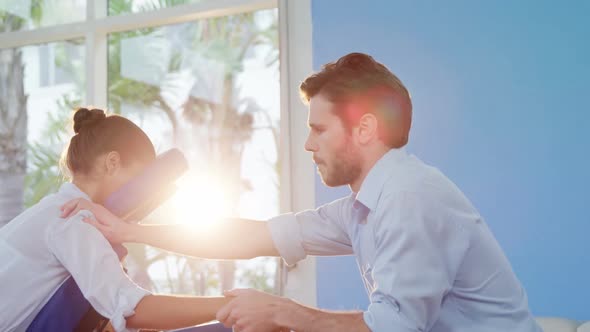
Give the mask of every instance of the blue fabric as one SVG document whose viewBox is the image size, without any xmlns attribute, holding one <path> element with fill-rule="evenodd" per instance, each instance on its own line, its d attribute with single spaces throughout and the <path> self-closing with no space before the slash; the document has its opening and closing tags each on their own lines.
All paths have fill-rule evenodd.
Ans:
<svg viewBox="0 0 590 332">
<path fill-rule="evenodd" d="M 175 330 L 172 332 L 232 332 L 232 330 L 233 329 L 224 327 L 221 323 L 214 323 L 216 324 L 211 324 L 194 327 L 179 329 L 180 330 Z"/>
<path fill-rule="evenodd" d="M 38 314 L 32 323 L 27 329 L 27 332 L 73 331 L 81 320 L 86 312 L 91 308 L 90 304 L 84 297 L 73 278 L 69 277 L 62 285 Z"/>
<path fill-rule="evenodd" d="M 91 307 L 90 303 L 87 301 L 73 278 L 69 277 L 61 286 L 37 315 L 31 324 L 27 329 L 27 332 L 58 332 L 73 331 L 78 325 L 86 313 Z M 123 245 L 114 245 L 113 248 L 118 255 L 120 259 L 124 258 L 128 252 Z"/>
</svg>

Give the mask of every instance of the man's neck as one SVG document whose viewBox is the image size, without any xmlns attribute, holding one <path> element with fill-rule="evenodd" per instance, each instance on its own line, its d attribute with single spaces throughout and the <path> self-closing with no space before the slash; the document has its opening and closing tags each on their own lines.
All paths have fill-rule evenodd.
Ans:
<svg viewBox="0 0 590 332">
<path fill-rule="evenodd" d="M 375 165 L 387 152 L 391 150 L 389 147 L 377 147 L 372 150 L 367 151 L 367 152 L 363 157 L 363 163 L 361 173 L 358 178 L 348 185 L 352 192 L 358 193 L 366 177 Z"/>
</svg>

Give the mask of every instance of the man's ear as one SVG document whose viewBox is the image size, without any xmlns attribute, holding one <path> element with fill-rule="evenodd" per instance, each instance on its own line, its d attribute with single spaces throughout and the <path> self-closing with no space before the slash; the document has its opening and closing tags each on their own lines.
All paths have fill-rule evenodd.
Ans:
<svg viewBox="0 0 590 332">
<path fill-rule="evenodd" d="M 368 143 L 372 140 L 378 138 L 378 121 L 375 115 L 370 113 L 366 113 L 360 118 L 359 123 L 357 128 L 357 132 L 358 142 L 363 145 Z"/>
<path fill-rule="evenodd" d="M 106 174 L 111 176 L 116 174 L 119 170 L 121 167 L 121 162 L 120 155 L 117 151 L 112 151 L 108 153 L 107 154 L 105 158 L 105 166 Z"/>
</svg>

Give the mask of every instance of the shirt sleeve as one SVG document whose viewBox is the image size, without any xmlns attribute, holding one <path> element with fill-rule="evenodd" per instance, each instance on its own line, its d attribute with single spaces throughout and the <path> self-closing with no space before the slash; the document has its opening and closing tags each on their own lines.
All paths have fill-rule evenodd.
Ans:
<svg viewBox="0 0 590 332">
<path fill-rule="evenodd" d="M 111 246 L 98 230 L 82 221 L 85 216 L 93 217 L 89 211 L 80 211 L 78 214 L 52 227 L 47 236 L 48 247 L 60 262 L 72 276 L 83 294 L 97 312 L 110 319 L 111 323 L 116 331 L 126 331 L 126 318 L 134 314 L 134 310 L 140 300 L 151 293 L 132 282 L 123 270 L 117 255 L 113 250 Z"/>
<path fill-rule="evenodd" d="M 436 202 L 429 202 L 412 193 L 398 193 L 384 199 L 386 206 L 377 210 L 376 223 L 374 231 L 376 259 L 369 272 L 375 286 L 370 293 L 370 305 L 364 313 L 365 324 L 374 332 L 397 331 L 429 331 L 438 319 L 443 298 L 452 287 L 454 277 L 467 250 L 469 241 L 468 232 L 449 218 L 442 209 L 436 207 Z"/>
<path fill-rule="evenodd" d="M 349 255 L 353 253 L 351 242 L 344 222 L 349 219 L 348 215 L 351 207 L 349 198 L 344 198 L 322 206 L 314 210 L 308 210 L 297 213 L 284 214 L 269 220 L 268 225 L 273 241 L 279 253 L 288 265 L 292 265 L 310 255 Z"/>
</svg>

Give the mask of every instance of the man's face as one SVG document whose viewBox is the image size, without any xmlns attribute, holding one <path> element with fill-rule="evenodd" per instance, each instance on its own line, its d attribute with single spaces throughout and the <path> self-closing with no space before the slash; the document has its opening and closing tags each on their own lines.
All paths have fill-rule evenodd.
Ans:
<svg viewBox="0 0 590 332">
<path fill-rule="evenodd" d="M 337 186 L 350 184 L 360 176 L 361 170 L 361 163 L 359 151 L 352 138 L 351 134 L 347 131 L 339 117 L 332 112 L 335 105 L 320 94 L 311 98 L 309 106 L 309 116 L 308 123 L 310 127 L 310 132 L 305 145 L 305 149 L 313 153 L 313 159 L 317 166 L 323 181 L 327 186 Z"/>
</svg>

